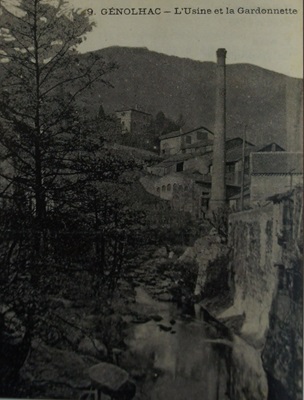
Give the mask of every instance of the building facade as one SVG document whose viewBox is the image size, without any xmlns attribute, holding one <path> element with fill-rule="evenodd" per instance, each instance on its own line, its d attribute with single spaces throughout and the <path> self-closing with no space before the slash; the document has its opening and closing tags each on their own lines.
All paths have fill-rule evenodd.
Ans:
<svg viewBox="0 0 304 400">
<path fill-rule="evenodd" d="M 185 132 L 182 130 L 177 131 L 166 134 L 160 136 L 160 155 L 165 156 L 170 156 L 178 153 L 182 151 L 191 153 L 195 150 L 186 151 L 186 149 L 196 148 L 192 146 L 198 143 L 199 147 L 203 143 L 207 145 L 212 145 L 213 137 L 213 133 L 205 127 L 201 127 Z"/>
<path fill-rule="evenodd" d="M 122 134 L 139 134 L 147 132 L 147 131 L 151 125 L 152 121 L 152 115 L 142 111 L 135 109 L 130 109 L 126 110 L 116 111 L 115 114 L 121 125 L 121 130 Z"/>
<path fill-rule="evenodd" d="M 250 168 L 251 172 L 250 179 L 250 202 L 252 206 L 265 201 L 272 195 L 285 192 L 292 189 L 298 185 L 303 185 L 303 153 L 285 152 L 261 152 L 257 153 L 253 152 L 250 156 Z"/>
</svg>

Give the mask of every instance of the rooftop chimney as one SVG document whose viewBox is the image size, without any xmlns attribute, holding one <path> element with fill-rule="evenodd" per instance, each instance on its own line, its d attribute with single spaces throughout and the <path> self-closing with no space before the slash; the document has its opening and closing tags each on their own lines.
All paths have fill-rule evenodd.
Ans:
<svg viewBox="0 0 304 400">
<path fill-rule="evenodd" d="M 216 88 L 216 99 L 215 122 L 214 132 L 213 155 L 212 180 L 210 203 L 210 209 L 215 210 L 226 205 L 225 167 L 225 159 L 226 123 L 226 67 L 225 62 L 226 54 L 226 50 L 221 48 L 217 50 Z"/>
</svg>

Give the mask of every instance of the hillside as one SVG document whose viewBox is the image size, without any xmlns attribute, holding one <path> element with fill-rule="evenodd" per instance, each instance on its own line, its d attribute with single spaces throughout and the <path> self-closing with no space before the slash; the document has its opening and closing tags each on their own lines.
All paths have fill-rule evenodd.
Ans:
<svg viewBox="0 0 304 400">
<path fill-rule="evenodd" d="M 144 48 L 110 47 L 93 52 L 108 61 L 116 63 L 119 67 L 104 78 L 110 82 L 112 87 L 97 83 L 77 101 L 87 115 L 96 116 L 101 103 L 106 114 L 110 114 L 117 110 L 137 107 L 155 116 L 159 111 L 163 111 L 168 117 L 176 121 L 181 113 L 186 123 L 185 128 L 190 130 L 199 126 L 205 126 L 213 131 L 214 127 L 216 80 L 216 63 L 207 61 L 203 62 L 157 53 Z M 287 144 L 287 107 L 289 118 L 289 144 L 293 133 L 298 130 L 301 111 L 300 106 L 300 95 L 302 87 L 302 79 L 293 78 L 249 64 L 229 64 L 229 50 L 228 48 L 227 62 L 227 137 L 230 138 L 243 135 L 245 125 L 247 125 L 247 140 L 257 145 L 275 141 L 285 149 Z M 87 63 L 89 53 L 79 54 L 77 58 L 84 58 Z M 5 75 L 3 69 L 0 64 L 0 76 Z"/>
<path fill-rule="evenodd" d="M 106 60 L 116 62 L 119 68 L 107 77 L 114 88 L 97 85 L 93 88 L 91 93 L 82 99 L 83 106 L 88 108 L 92 113 L 96 113 L 101 101 L 106 113 L 111 113 L 116 110 L 137 106 L 141 109 L 154 115 L 161 110 L 168 116 L 176 120 L 181 112 L 189 128 L 203 125 L 212 130 L 214 125 L 215 83 L 215 74 L 216 64 L 212 62 L 202 62 L 156 53 L 144 48 L 109 47 L 98 51 Z M 235 64 L 229 65 L 229 50 L 227 56 L 227 137 L 233 137 L 242 135 L 244 124 L 248 125 L 248 139 L 255 144 L 259 144 L 271 141 L 277 141 L 281 146 L 286 147 L 286 85 L 294 85 L 293 90 L 288 91 L 295 97 L 289 100 L 293 102 L 299 96 L 302 80 L 285 76 L 250 64 Z"/>
</svg>

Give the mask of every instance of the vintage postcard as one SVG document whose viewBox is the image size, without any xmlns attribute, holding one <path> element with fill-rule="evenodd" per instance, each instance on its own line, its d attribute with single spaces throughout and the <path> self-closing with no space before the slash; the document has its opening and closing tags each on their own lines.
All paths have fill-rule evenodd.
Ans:
<svg viewBox="0 0 304 400">
<path fill-rule="evenodd" d="M 0 398 L 107 400 L 302 400 L 303 387 L 303 223 L 303 6 L 301 0 L 191 0 L 186 3 L 179 0 L 0 0 Z"/>
</svg>

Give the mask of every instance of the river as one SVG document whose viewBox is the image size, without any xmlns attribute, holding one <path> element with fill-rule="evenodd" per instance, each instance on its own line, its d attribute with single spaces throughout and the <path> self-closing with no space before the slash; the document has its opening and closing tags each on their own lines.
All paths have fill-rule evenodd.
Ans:
<svg viewBox="0 0 304 400">
<path fill-rule="evenodd" d="M 206 318 L 206 314 L 198 307 L 192 315 L 186 314 L 173 303 L 167 303 L 154 300 L 143 288 L 139 286 L 136 297 L 136 307 L 143 315 L 158 316 L 145 323 L 133 323 L 128 331 L 127 344 L 129 348 L 128 355 L 129 366 L 137 378 L 138 391 L 136 397 L 139 400 L 210 400 L 242 399 L 267 400 L 267 383 L 260 359 L 260 354 L 238 338 L 226 332 L 221 325 L 212 320 Z"/>
</svg>

